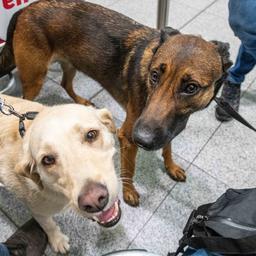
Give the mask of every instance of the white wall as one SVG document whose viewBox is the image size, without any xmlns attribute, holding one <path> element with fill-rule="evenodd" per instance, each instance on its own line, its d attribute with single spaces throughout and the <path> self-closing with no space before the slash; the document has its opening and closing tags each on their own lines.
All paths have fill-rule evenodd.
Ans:
<svg viewBox="0 0 256 256">
<path fill-rule="evenodd" d="M 0 3 L 0 39 L 6 40 L 6 34 L 8 25 L 11 18 L 14 13 L 18 10 L 22 8 L 37 0 L 1 0 Z"/>
</svg>

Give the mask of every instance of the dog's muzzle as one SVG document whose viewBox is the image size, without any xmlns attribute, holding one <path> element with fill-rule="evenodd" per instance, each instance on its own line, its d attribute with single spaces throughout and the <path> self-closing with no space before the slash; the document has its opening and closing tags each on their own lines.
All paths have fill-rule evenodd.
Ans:
<svg viewBox="0 0 256 256">
<path fill-rule="evenodd" d="M 157 150 L 164 147 L 166 145 L 182 131 L 185 129 L 189 116 L 181 117 L 174 118 L 172 122 L 169 122 L 169 125 L 167 125 L 160 126 L 155 122 L 147 122 L 147 123 L 140 119 L 135 124 L 132 137 L 135 144 L 143 149 L 151 151 L 152 150 Z"/>
</svg>

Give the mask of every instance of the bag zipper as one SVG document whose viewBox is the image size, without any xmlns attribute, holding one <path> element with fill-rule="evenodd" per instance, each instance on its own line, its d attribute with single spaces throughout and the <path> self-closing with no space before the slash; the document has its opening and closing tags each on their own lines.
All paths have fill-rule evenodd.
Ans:
<svg viewBox="0 0 256 256">
<path fill-rule="evenodd" d="M 239 229 L 248 231 L 253 232 L 253 231 L 256 232 L 256 227 L 254 227 L 242 224 L 235 222 L 230 218 L 227 218 L 216 216 L 215 217 L 207 216 L 198 215 L 196 218 L 196 223 L 200 223 L 204 221 L 217 221 L 227 225 L 231 227 L 233 227 Z"/>
</svg>

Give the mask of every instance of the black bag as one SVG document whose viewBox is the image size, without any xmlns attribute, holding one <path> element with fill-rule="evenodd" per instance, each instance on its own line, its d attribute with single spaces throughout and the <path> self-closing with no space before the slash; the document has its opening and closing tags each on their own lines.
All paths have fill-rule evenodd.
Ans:
<svg viewBox="0 0 256 256">
<path fill-rule="evenodd" d="M 256 188 L 252 189 L 242 189 L 238 190 L 234 189 L 228 189 L 216 202 L 200 206 L 198 209 L 192 212 L 186 225 L 183 231 L 183 236 L 179 243 L 180 245 L 175 255 L 177 255 L 182 252 L 184 248 L 188 246 L 197 249 L 206 249 L 209 251 L 225 255 L 256 255 Z"/>
</svg>

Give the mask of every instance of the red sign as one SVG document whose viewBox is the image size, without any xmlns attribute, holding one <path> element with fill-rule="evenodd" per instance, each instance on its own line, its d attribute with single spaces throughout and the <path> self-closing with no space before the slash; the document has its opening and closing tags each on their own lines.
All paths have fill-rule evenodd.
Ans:
<svg viewBox="0 0 256 256">
<path fill-rule="evenodd" d="M 3 7 L 6 9 L 10 9 L 16 6 L 23 5 L 21 4 L 28 3 L 29 0 L 2 0 L 3 4 Z"/>
</svg>

